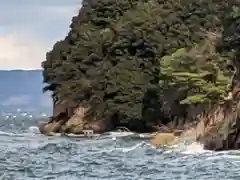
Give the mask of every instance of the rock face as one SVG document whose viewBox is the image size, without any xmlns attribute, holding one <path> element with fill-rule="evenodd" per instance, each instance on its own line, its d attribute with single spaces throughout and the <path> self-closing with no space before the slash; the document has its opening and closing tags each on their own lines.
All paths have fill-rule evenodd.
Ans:
<svg viewBox="0 0 240 180">
<path fill-rule="evenodd" d="M 197 141 L 203 144 L 205 149 L 210 150 L 218 151 L 227 150 L 240 149 L 240 102 L 233 101 L 229 101 L 215 109 L 215 110 L 211 112 L 206 115 L 203 115 L 200 119 L 200 121 L 196 129 L 197 135 Z"/>
<path fill-rule="evenodd" d="M 178 139 L 184 139 L 191 141 L 191 142 L 196 141 L 204 145 L 204 149 L 209 150 L 215 151 L 234 150 L 240 150 L 240 103 L 239 98 L 233 97 L 233 99 L 228 99 L 222 104 L 213 108 L 209 108 L 209 110 L 201 114 L 198 118 L 198 122 L 197 126 L 191 128 L 183 131 L 183 133 L 177 131 L 177 133 L 175 132 L 159 133 L 153 137 L 153 139 L 149 142 L 153 145 L 157 147 L 165 145 L 170 145 L 177 142 Z"/>
<path fill-rule="evenodd" d="M 89 108 L 88 107 L 80 106 L 76 108 L 72 115 L 73 116 L 70 116 L 69 111 L 70 110 L 63 107 L 66 106 L 62 103 L 59 103 L 54 106 L 54 116 L 47 122 L 40 124 L 39 127 L 41 133 L 47 135 L 52 135 L 56 133 L 68 134 L 72 133 L 73 134 L 84 134 L 85 129 L 86 130 L 91 130 L 95 133 L 100 133 L 108 131 L 111 127 L 109 123 L 108 123 L 104 120 L 97 120 L 92 116 Z"/>
</svg>

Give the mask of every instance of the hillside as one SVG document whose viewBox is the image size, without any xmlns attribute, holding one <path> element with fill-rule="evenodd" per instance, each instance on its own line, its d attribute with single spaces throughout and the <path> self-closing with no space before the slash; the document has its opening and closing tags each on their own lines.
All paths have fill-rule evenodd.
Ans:
<svg viewBox="0 0 240 180">
<path fill-rule="evenodd" d="M 239 65 L 238 61 L 239 49 L 239 20 L 240 14 L 238 1 L 224 1 L 206 0 L 198 1 L 190 0 L 170 1 L 156 0 L 107 0 L 101 1 L 95 0 L 89 1 L 83 0 L 79 14 L 73 18 L 70 26 L 71 30 L 63 40 L 58 41 L 47 55 L 46 60 L 42 63 L 43 69 L 44 82 L 49 84 L 43 89 L 52 93 L 56 104 L 65 108 L 56 109 L 55 117 L 47 125 L 49 133 L 52 124 L 55 132 L 80 132 L 91 127 L 98 132 L 116 128 L 118 126 L 124 126 L 133 131 L 142 132 L 156 131 L 156 127 L 164 125 L 170 128 L 183 128 L 188 125 L 198 122 L 200 116 L 210 120 L 214 114 L 215 107 L 225 110 L 228 106 L 220 106 L 235 97 L 237 85 L 239 81 Z M 230 109 L 234 110 L 233 103 Z M 98 125 L 93 125 L 98 121 Z M 55 127 L 54 123 L 58 123 Z"/>
</svg>

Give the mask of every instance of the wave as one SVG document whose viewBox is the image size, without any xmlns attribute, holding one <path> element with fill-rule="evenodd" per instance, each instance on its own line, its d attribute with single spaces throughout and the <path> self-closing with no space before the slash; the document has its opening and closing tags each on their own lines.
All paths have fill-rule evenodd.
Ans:
<svg viewBox="0 0 240 180">
<path fill-rule="evenodd" d="M 9 132 L 0 131 L 0 135 L 3 136 L 16 136 L 16 134 Z"/>
<path fill-rule="evenodd" d="M 23 133 L 14 133 L 10 132 L 0 131 L 0 136 L 10 136 L 21 137 L 34 136 L 34 138 L 43 140 L 47 146 L 49 139 L 59 141 L 63 138 L 67 141 L 72 141 L 75 143 L 79 143 L 77 142 L 84 143 L 91 145 L 96 145 L 101 143 L 105 144 L 112 144 L 113 142 L 118 143 L 124 142 L 127 147 L 131 140 L 131 143 L 133 146 L 125 148 L 126 147 L 120 148 L 115 148 L 109 151 L 119 150 L 123 152 L 127 152 L 132 151 L 140 147 L 141 148 L 145 146 L 151 147 L 151 149 L 160 149 L 154 147 L 147 142 L 152 136 L 152 134 L 140 134 L 129 132 L 108 132 L 101 135 L 97 135 L 91 138 L 85 137 L 78 138 L 77 135 L 70 134 L 67 136 L 62 136 L 59 133 L 54 135 L 62 137 L 50 137 L 42 135 L 41 134 L 37 126 L 31 126 Z M 229 152 L 235 159 L 235 156 L 240 157 L 240 151 L 215 152 L 207 150 L 204 150 L 203 145 L 194 141 L 186 141 L 186 138 L 184 137 L 177 143 L 171 146 L 165 147 L 164 153 L 166 154 L 176 152 L 174 153 L 179 153 L 187 155 L 210 154 L 218 155 L 223 157 L 223 155 L 230 157 Z"/>
<path fill-rule="evenodd" d="M 38 127 L 36 126 L 31 126 L 28 128 L 28 132 L 31 133 L 36 134 L 40 134 L 40 131 Z"/>
</svg>

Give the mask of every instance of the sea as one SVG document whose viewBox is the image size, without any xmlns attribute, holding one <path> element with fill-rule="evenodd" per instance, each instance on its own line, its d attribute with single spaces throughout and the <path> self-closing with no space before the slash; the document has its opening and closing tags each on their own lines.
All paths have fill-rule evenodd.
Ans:
<svg viewBox="0 0 240 180">
<path fill-rule="evenodd" d="M 36 125 L 41 121 L 42 117 L 37 117 L 27 114 L 9 114 L 3 113 L 0 117 L 0 180 L 240 180 L 240 151 L 214 152 L 203 150 L 202 146 L 194 142 L 188 143 L 182 141 L 170 147 L 154 148 L 149 143 L 149 134 L 133 134 L 123 136 L 121 133 L 109 133 L 96 137 L 90 138 L 68 137 L 57 136 L 49 137 L 40 134 Z"/>
</svg>

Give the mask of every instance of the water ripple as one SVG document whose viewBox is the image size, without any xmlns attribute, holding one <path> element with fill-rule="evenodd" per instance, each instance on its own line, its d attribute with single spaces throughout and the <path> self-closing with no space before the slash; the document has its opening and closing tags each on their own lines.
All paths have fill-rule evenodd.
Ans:
<svg viewBox="0 0 240 180">
<path fill-rule="evenodd" d="M 64 180 L 69 179 L 73 180 L 77 179 L 86 180 L 100 180 L 104 179 L 113 180 L 171 180 L 175 179 L 182 180 L 220 180 L 240 180 L 240 151 L 221 152 L 217 153 L 202 150 L 201 146 L 197 144 L 185 145 L 180 145 L 170 148 L 155 149 L 148 144 L 146 139 L 134 137 L 117 137 L 115 141 L 111 136 L 106 136 L 96 139 L 69 138 L 63 137 L 48 137 L 38 134 L 35 128 L 30 128 L 31 132 L 15 130 L 10 132 L 0 131 L 0 179 L 7 180 Z"/>
</svg>

